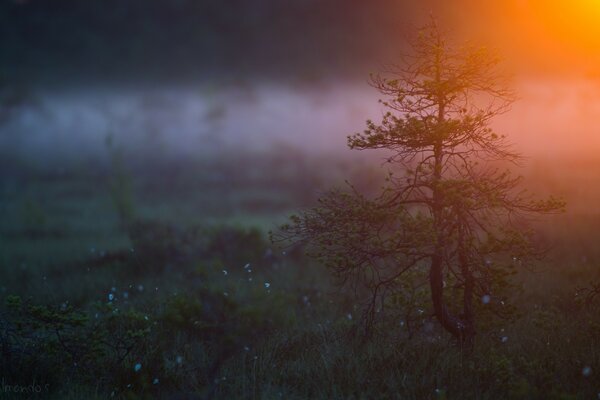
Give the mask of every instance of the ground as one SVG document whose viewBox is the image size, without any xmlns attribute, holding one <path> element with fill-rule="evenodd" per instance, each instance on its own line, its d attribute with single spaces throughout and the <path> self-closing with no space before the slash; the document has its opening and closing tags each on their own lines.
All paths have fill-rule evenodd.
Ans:
<svg viewBox="0 0 600 400">
<path fill-rule="evenodd" d="M 596 243 L 600 227 L 600 217 L 591 210 L 577 210 L 535 224 L 543 239 L 552 249 L 534 271 L 519 270 L 514 280 L 518 288 L 508 300 L 518 311 L 512 320 L 482 318 L 474 350 L 462 352 L 438 326 L 425 299 L 419 306 L 420 314 L 409 327 L 393 310 L 380 323 L 374 336 L 366 341 L 360 333 L 360 306 L 352 291 L 339 290 L 325 268 L 306 258 L 299 247 L 281 248 L 269 242 L 267 233 L 294 211 L 313 202 L 323 188 L 342 181 L 339 177 L 350 170 L 343 163 L 326 159 L 283 168 L 264 159 L 246 160 L 243 166 L 222 158 L 195 164 L 157 164 L 151 169 L 113 169 L 71 168 L 53 171 L 30 168 L 3 175 L 0 191 L 0 280 L 1 398 L 208 398 L 294 398 L 504 399 L 508 398 L 585 399 L 600 396 L 600 316 L 597 299 L 589 296 L 592 283 L 600 281 L 600 250 Z M 372 182 L 360 168 L 349 176 L 367 188 Z M 125 199 L 134 221 L 126 227 L 121 216 Z M 130 185 L 117 184 L 119 176 L 126 177 Z"/>
</svg>

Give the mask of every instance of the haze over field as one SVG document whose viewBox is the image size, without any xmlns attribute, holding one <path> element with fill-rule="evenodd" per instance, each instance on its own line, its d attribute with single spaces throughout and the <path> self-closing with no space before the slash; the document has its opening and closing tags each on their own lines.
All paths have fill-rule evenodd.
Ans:
<svg viewBox="0 0 600 400">
<path fill-rule="evenodd" d="M 599 56 L 600 36 L 594 22 L 600 8 L 592 1 L 578 1 L 565 12 L 560 2 L 508 1 L 493 5 L 464 0 L 461 7 L 433 0 L 418 6 L 383 0 L 368 4 L 363 3 L 294 1 L 284 8 L 266 0 L 252 5 L 241 2 L 228 4 L 179 1 L 163 8 L 156 3 L 145 6 L 135 1 L 98 8 L 66 0 L 50 4 L 33 0 L 2 3 L 1 10 L 0 68 L 6 84 L 2 92 L 6 107 L 0 142 L 3 152 L 22 152 L 35 158 L 38 150 L 45 151 L 45 157 L 79 155 L 83 152 L 102 153 L 106 134 L 114 135 L 116 141 L 146 149 L 200 155 L 226 145 L 243 144 L 244 149 L 266 149 L 273 143 L 286 143 L 313 151 L 345 151 L 345 135 L 364 129 L 364 119 L 377 117 L 382 113 L 376 101 L 378 94 L 367 85 L 368 73 L 379 71 L 384 63 L 398 61 L 409 32 L 432 12 L 443 27 L 461 39 L 496 48 L 507 69 L 514 73 L 514 86 L 521 99 L 494 125 L 530 157 L 593 157 L 600 149 L 600 131 L 594 118 L 600 106 Z"/>
<path fill-rule="evenodd" d="M 367 118 L 376 119 L 381 116 L 377 93 L 365 82 L 328 83 L 302 88 L 278 84 L 266 84 L 241 88 L 235 85 L 222 86 L 214 89 L 206 85 L 192 84 L 186 87 L 169 87 L 138 90 L 103 89 L 60 92 L 35 92 L 35 105 L 25 105 L 4 123 L 0 140 L 4 150 L 32 153 L 43 149 L 51 159 L 55 153 L 62 157 L 77 156 L 80 151 L 102 153 L 106 136 L 110 134 L 123 144 L 170 153 L 178 151 L 190 156 L 244 143 L 245 150 L 264 150 L 275 144 L 286 144 L 317 152 L 346 152 L 345 141 L 346 135 L 362 130 Z M 516 87 L 520 97 L 511 110 L 496 121 L 494 127 L 509 137 L 522 152 L 534 158 L 571 156 L 593 157 L 600 149 L 597 115 L 600 110 L 600 96 L 597 82 L 581 79 L 547 81 L 531 79 L 517 82 Z"/>
</svg>

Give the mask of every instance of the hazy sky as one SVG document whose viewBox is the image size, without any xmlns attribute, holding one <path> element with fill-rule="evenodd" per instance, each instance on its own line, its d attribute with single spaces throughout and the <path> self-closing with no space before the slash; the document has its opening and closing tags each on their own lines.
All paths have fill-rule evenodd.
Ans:
<svg viewBox="0 0 600 400">
<path fill-rule="evenodd" d="M 66 84 L 73 82 L 90 85 L 95 80 L 148 80 L 212 79 L 216 76 L 234 76 L 239 79 L 292 79 L 360 75 L 382 62 L 394 58 L 404 46 L 402 38 L 411 34 L 432 14 L 452 33 L 466 39 L 496 47 L 517 72 L 533 75 L 552 74 L 585 74 L 597 77 L 600 64 L 600 3 L 594 0 L 513 0 L 491 1 L 463 0 L 450 1 L 352 0 L 229 0 L 225 1 L 211 0 L 100 0 L 82 2 L 75 0 L 6 0 L 0 3 L 0 71 L 11 78 L 17 76 L 28 81 L 44 79 L 45 83 Z"/>
<path fill-rule="evenodd" d="M 482 1 L 462 0 L 463 7 L 447 7 L 453 19 L 453 25 L 466 37 L 476 37 L 480 40 L 498 48 L 505 59 L 517 72 L 532 76 L 553 75 L 583 76 L 598 77 L 600 62 L 600 2 L 593 0 L 528 0 Z"/>
</svg>

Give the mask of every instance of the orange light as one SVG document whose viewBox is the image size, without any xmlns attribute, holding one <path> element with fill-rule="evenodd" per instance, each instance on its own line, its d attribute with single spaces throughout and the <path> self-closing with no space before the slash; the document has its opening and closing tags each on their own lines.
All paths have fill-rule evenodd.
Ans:
<svg viewBox="0 0 600 400">
<path fill-rule="evenodd" d="M 465 0 L 465 5 L 462 14 L 448 6 L 447 12 L 455 17 L 456 24 L 461 27 L 466 37 L 479 39 L 483 42 L 499 48 L 508 60 L 527 70 L 531 69 L 539 73 L 549 72 L 592 73 L 600 70 L 600 0 L 510 0 L 494 2 L 483 2 L 479 0 Z"/>
</svg>

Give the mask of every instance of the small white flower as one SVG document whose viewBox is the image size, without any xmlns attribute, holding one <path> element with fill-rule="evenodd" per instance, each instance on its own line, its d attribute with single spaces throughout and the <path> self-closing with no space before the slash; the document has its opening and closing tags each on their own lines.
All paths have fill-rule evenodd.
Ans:
<svg viewBox="0 0 600 400">
<path fill-rule="evenodd" d="M 491 296 L 488 294 L 484 294 L 486 295 L 483 295 L 481 299 L 483 304 L 489 304 L 491 300 Z"/>
<path fill-rule="evenodd" d="M 142 368 L 141 363 L 137 363 L 136 365 L 135 363 L 134 370 L 135 372 L 139 372 L 141 369 Z"/>
<path fill-rule="evenodd" d="M 264 286 L 266 287 L 264 288 L 269 288 L 270 287 L 270 283 L 269 282 L 265 282 Z"/>
<path fill-rule="evenodd" d="M 585 366 L 582 370 L 582 375 L 585 377 L 589 377 L 591 375 L 592 371 L 591 367 L 587 366 Z"/>
<path fill-rule="evenodd" d="M 501 338 L 501 342 L 504 343 L 506 343 L 508 341 L 508 337 L 506 336 L 502 336 Z"/>
<path fill-rule="evenodd" d="M 152 381 L 153 385 L 157 385 L 159 383 L 159 379 L 158 378 L 154 378 L 153 383 Z"/>
</svg>

